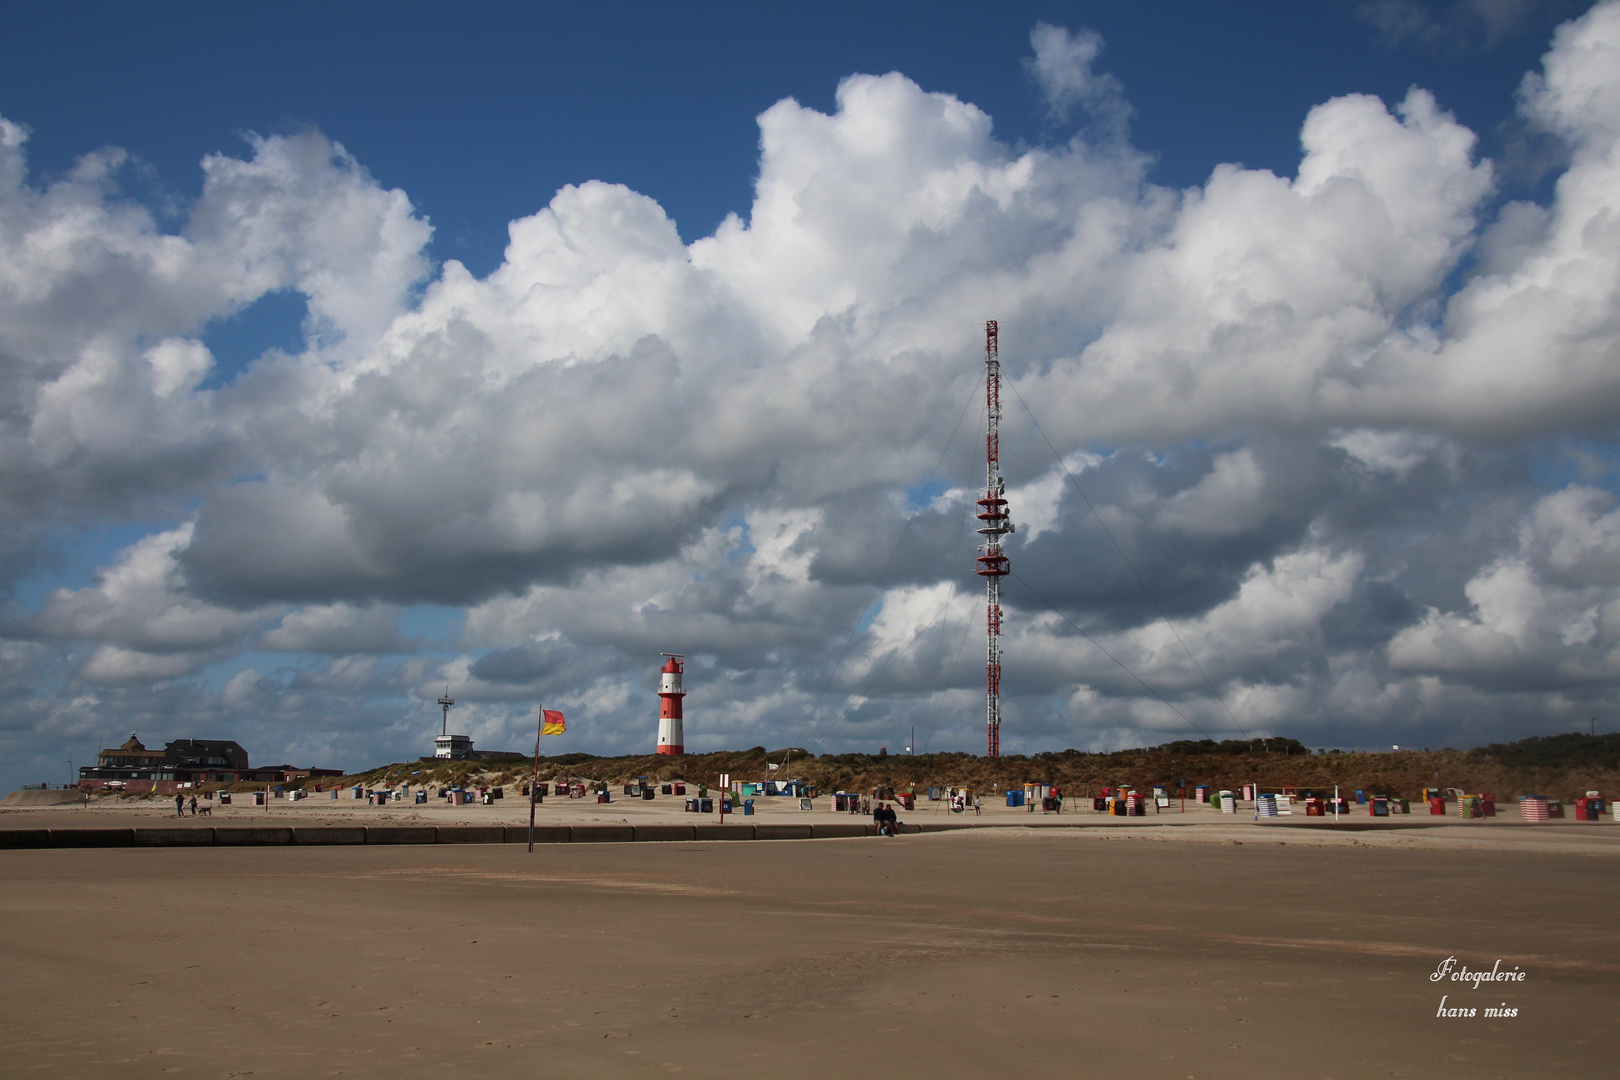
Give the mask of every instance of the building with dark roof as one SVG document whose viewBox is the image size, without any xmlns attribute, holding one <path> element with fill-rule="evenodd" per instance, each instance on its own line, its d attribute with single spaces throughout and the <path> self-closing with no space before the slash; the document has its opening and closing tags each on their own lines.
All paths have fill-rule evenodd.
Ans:
<svg viewBox="0 0 1620 1080">
<path fill-rule="evenodd" d="M 250 765 L 248 752 L 237 741 L 182 739 L 169 741 L 161 751 L 146 748 L 134 733 L 122 746 L 99 751 L 97 765 L 79 768 L 80 789 L 170 793 L 208 783 L 277 783 L 310 776 L 342 776 L 344 770 L 283 765 L 254 768 Z"/>
<path fill-rule="evenodd" d="M 181 739 L 167 743 L 165 749 L 165 763 L 178 767 L 192 767 L 246 770 L 250 768 L 247 751 L 236 741 Z"/>
</svg>

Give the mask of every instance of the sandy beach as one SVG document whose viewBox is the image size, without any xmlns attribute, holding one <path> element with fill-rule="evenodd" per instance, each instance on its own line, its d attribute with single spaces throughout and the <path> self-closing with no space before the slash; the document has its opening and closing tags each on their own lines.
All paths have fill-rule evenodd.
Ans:
<svg viewBox="0 0 1620 1080">
<path fill-rule="evenodd" d="M 1077 829 L 1000 828 L 884 839 L 735 843 L 522 845 L 242 849 L 49 850 L 0 852 L 7 1004 L 0 1028 L 6 1076 L 63 1075 L 111 1068 L 126 1076 L 530 1076 L 581 1070 L 605 1076 L 723 1071 L 981 1076 L 1010 1071 L 1212 1079 L 1287 1070 L 1325 1077 L 1601 1073 L 1613 1062 L 1620 945 L 1607 904 L 1620 866 L 1620 831 L 1609 825 L 1495 828 L 1460 822 L 1432 828 L 1352 834 L 1257 825 L 1210 816 L 1176 829 L 1148 823 Z M 1522 970 L 1524 981 L 1480 985 L 1430 978 L 1449 956 L 1470 969 Z M 1438 1017 L 1442 995 L 1475 1017 Z M 1516 1015 L 1487 1019 L 1483 1009 L 1505 1006 Z"/>
<path fill-rule="evenodd" d="M 200 801 L 199 806 L 212 806 L 209 814 L 177 818 L 172 798 L 155 800 L 100 798 L 83 807 L 76 803 L 51 807 L 0 806 L 0 828 L 161 827 L 212 825 L 522 825 L 528 821 L 528 803 L 520 796 L 458 806 L 436 797 L 423 804 L 396 801 L 374 806 L 341 790 L 335 800 L 324 793 L 296 801 L 274 799 L 259 807 L 250 795 L 237 794 L 230 805 Z M 1144 818 L 1120 818 L 1092 810 L 1089 801 L 1070 799 L 1061 813 L 1006 806 L 1002 800 L 985 799 L 981 812 L 951 813 L 946 801 L 918 802 L 915 809 L 898 814 L 903 822 L 1038 827 L 1086 825 L 1114 828 L 1225 824 L 1254 826 L 1252 803 L 1240 803 L 1236 812 L 1223 814 L 1206 804 L 1174 802 L 1161 812 L 1150 809 Z M 604 805 L 592 799 L 547 798 L 536 807 L 536 824 L 646 824 L 719 822 L 719 815 L 686 813 L 683 798 L 664 795 L 649 801 L 615 795 Z M 1425 828 L 1453 823 L 1465 828 L 1498 830 L 1523 824 L 1516 806 L 1504 805 L 1494 818 L 1462 821 L 1453 803 L 1447 805 L 1447 816 L 1432 816 L 1426 811 L 1373 819 L 1365 806 L 1353 806 L 1341 822 L 1356 828 Z M 726 814 L 727 823 L 869 822 L 871 817 L 833 811 L 824 795 L 807 812 L 790 798 L 757 798 L 754 815 Z M 1260 822 L 1262 827 L 1325 827 L 1333 818 L 1307 818 L 1301 808 L 1289 815 Z M 1612 814 L 1601 823 L 1579 823 L 1613 825 Z M 1552 826 L 1576 824 L 1570 819 Z"/>
</svg>

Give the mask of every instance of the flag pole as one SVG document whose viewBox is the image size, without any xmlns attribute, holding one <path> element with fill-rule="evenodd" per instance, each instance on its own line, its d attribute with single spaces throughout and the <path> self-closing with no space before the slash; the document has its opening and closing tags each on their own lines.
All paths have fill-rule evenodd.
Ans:
<svg viewBox="0 0 1620 1080">
<path fill-rule="evenodd" d="M 535 812 L 538 788 L 538 772 L 541 735 L 543 731 L 545 714 L 542 703 L 539 708 L 538 713 L 533 773 L 531 781 L 529 796 L 530 801 L 528 835 L 528 852 L 533 854 L 534 846 Z"/>
</svg>

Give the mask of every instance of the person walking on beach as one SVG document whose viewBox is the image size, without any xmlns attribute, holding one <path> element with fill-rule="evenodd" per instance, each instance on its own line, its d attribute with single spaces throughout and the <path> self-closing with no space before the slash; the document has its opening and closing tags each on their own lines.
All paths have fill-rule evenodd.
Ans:
<svg viewBox="0 0 1620 1080">
<path fill-rule="evenodd" d="M 175 797 L 175 801 L 177 817 L 184 817 L 184 796 L 177 793 Z"/>
<path fill-rule="evenodd" d="M 191 795 L 189 803 L 189 807 L 191 816 L 196 817 L 198 805 L 196 795 Z"/>
<path fill-rule="evenodd" d="M 982 798 L 976 794 L 974 797 L 974 805 L 975 815 L 978 816 L 982 814 Z"/>
</svg>

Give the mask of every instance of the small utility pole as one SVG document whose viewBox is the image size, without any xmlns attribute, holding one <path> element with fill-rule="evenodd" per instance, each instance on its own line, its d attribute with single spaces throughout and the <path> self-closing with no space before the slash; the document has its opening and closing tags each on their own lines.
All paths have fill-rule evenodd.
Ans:
<svg viewBox="0 0 1620 1080">
<path fill-rule="evenodd" d="M 538 708 L 537 731 L 533 768 L 529 796 L 528 852 L 532 854 L 534 849 L 535 813 L 538 796 L 538 774 L 541 736 L 544 730 L 545 712 L 542 703 Z"/>
</svg>

